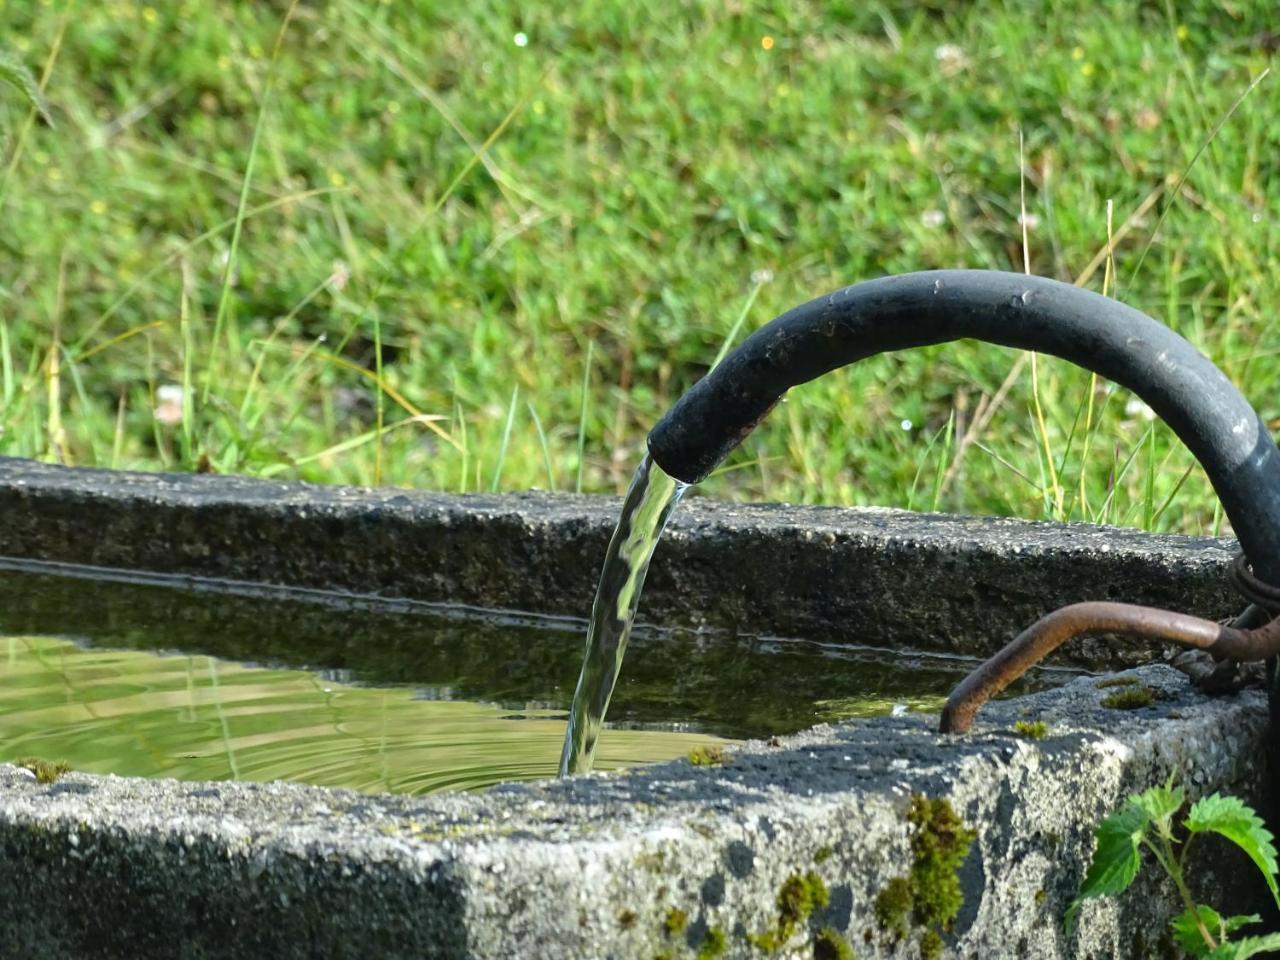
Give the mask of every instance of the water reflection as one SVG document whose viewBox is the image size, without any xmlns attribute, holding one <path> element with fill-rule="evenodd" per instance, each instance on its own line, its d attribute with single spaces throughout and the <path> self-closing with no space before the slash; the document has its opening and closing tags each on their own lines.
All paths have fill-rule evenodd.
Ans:
<svg viewBox="0 0 1280 960">
<path fill-rule="evenodd" d="M 418 791 L 479 786 L 501 779 L 553 776 L 582 649 L 582 621 L 517 620 L 403 605 L 217 592 L 204 585 L 145 585 L 14 569 L 0 560 L 0 759 L 35 755 L 96 772 L 193 778 L 286 778 L 372 790 Z M 637 629 L 600 744 L 600 767 L 611 767 L 677 756 L 712 737 L 747 738 L 794 732 L 825 719 L 887 712 L 896 704 L 929 707 L 969 670 L 972 662 L 791 640 Z M 1051 682 L 1054 674 L 1038 671 L 1020 685 L 1025 690 Z"/>
<path fill-rule="evenodd" d="M 316 672 L 249 667 L 204 656 L 154 654 L 88 648 L 67 640 L 44 637 L 8 637 L 6 657 L 0 663 L 0 760 L 32 756 L 63 760 L 78 770 L 134 776 L 166 776 L 184 779 L 288 779 L 368 791 L 421 792 L 479 787 L 503 780 L 554 776 L 563 734 L 564 712 L 529 704 L 512 720 L 510 709 L 499 705 L 425 698 L 411 687 L 377 688 L 353 686 Z M 695 746 L 719 741 L 706 735 L 660 730 L 616 730 L 605 740 L 600 765 L 614 768 L 683 755 Z"/>
</svg>

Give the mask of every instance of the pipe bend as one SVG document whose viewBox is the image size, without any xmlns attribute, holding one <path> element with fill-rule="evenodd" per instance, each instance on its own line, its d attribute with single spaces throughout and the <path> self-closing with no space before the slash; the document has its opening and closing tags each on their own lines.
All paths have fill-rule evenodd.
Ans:
<svg viewBox="0 0 1280 960">
<path fill-rule="evenodd" d="M 652 458 L 665 472 L 688 484 L 702 480 L 755 426 L 788 389 L 834 369 L 880 353 L 968 338 L 1055 355 L 1109 378 L 1138 394 L 1175 432 L 1203 466 L 1254 569 L 1264 581 L 1280 585 L 1280 453 L 1259 416 L 1225 375 L 1186 340 L 1146 315 L 1115 300 L 1058 281 L 1014 273 L 974 270 L 949 270 L 914 273 L 863 282 L 818 298 L 787 312 L 754 333 L 678 401 L 652 430 L 647 441 Z"/>
</svg>

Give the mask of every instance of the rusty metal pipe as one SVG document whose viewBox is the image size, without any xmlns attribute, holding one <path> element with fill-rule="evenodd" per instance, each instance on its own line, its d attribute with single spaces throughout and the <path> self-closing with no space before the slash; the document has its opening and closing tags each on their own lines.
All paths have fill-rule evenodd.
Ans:
<svg viewBox="0 0 1280 960">
<path fill-rule="evenodd" d="M 967 733 L 980 707 L 1069 639 L 1092 633 L 1115 633 L 1146 640 L 1169 642 L 1206 651 L 1218 659 L 1261 660 L 1280 654 L 1280 620 L 1273 620 L 1255 629 L 1241 629 L 1189 615 L 1156 608 L 1113 602 L 1083 602 L 1060 608 L 1037 621 L 971 673 L 952 692 L 942 712 L 939 729 L 944 733 Z"/>
</svg>

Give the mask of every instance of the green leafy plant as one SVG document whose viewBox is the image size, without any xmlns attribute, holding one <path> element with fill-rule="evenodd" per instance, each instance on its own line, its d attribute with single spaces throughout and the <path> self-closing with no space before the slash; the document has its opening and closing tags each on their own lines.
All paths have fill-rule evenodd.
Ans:
<svg viewBox="0 0 1280 960">
<path fill-rule="evenodd" d="M 0 88 L 7 86 L 15 90 L 29 107 L 34 108 L 46 122 L 52 125 L 52 120 L 39 86 L 32 74 L 18 57 L 0 45 Z"/>
<path fill-rule="evenodd" d="M 1229 940 L 1240 928 L 1261 921 L 1258 915 L 1222 917 L 1213 907 L 1195 902 L 1184 879 L 1188 852 L 1198 834 L 1215 833 L 1235 843 L 1256 864 L 1279 907 L 1280 891 L 1277 887 L 1277 858 L 1272 836 L 1254 810 L 1238 798 L 1216 794 L 1197 800 L 1181 823 L 1186 837 L 1175 836 L 1174 818 L 1185 804 L 1185 792 L 1169 783 L 1130 797 L 1121 809 L 1104 819 L 1097 829 L 1096 848 L 1080 892 L 1067 911 L 1065 922 L 1068 933 L 1073 927 L 1085 898 L 1120 894 L 1130 886 L 1140 869 L 1142 848 L 1148 850 L 1173 883 L 1185 908 L 1172 922 L 1174 940 L 1191 955 L 1216 960 L 1242 960 L 1266 952 L 1280 950 L 1280 933 Z"/>
</svg>

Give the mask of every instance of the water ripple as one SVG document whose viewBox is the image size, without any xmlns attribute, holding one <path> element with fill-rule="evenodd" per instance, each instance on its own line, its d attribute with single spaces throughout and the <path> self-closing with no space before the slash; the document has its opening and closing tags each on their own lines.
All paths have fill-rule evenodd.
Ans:
<svg viewBox="0 0 1280 960">
<path fill-rule="evenodd" d="M 422 792 L 478 788 L 498 781 L 554 777 L 564 731 L 564 712 L 529 704 L 513 719 L 511 706 L 424 698 L 412 686 L 368 687 L 343 684 L 313 672 L 247 666 L 203 656 L 171 655 L 87 648 L 66 640 L 43 637 L 0 637 L 0 760 L 33 756 L 67 761 L 76 770 L 134 776 L 164 776 L 190 780 L 239 779 L 260 780 L 285 779 L 369 791 Z M 718 739 L 688 732 L 625 729 L 611 732 L 601 747 L 600 767 L 614 768 L 679 756 Z"/>
</svg>

